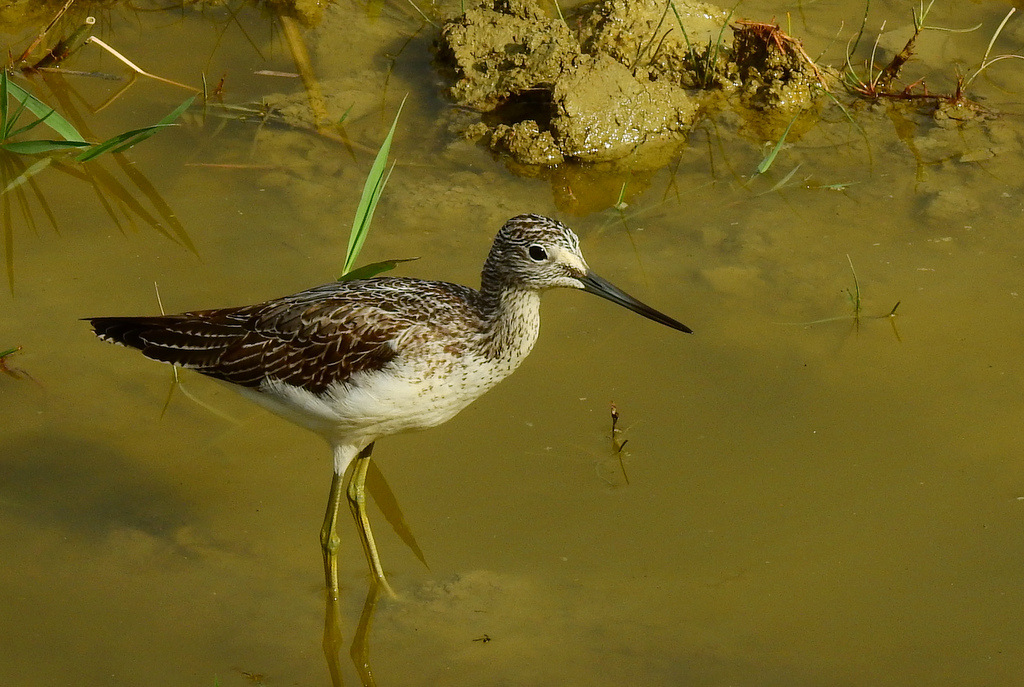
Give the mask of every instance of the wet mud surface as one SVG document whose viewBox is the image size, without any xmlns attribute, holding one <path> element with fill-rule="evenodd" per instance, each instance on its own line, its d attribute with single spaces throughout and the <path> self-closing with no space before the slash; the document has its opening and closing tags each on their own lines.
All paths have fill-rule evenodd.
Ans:
<svg viewBox="0 0 1024 687">
<path fill-rule="evenodd" d="M 563 19 L 550 16 L 526 0 L 492 0 L 472 9 L 443 25 L 437 57 L 454 79 L 449 94 L 460 105 L 483 113 L 482 121 L 468 128 L 467 135 L 525 165 L 555 165 L 564 161 L 603 162 L 629 157 L 631 166 L 652 168 L 664 164 L 665 149 L 676 149 L 705 111 L 720 106 L 722 93 L 737 93 L 742 107 L 789 112 L 809 106 L 826 79 L 794 39 L 781 40 L 773 25 L 744 22 L 728 25 L 730 13 L 704 2 L 663 3 L 656 0 L 606 0 L 577 7 Z"/>
</svg>

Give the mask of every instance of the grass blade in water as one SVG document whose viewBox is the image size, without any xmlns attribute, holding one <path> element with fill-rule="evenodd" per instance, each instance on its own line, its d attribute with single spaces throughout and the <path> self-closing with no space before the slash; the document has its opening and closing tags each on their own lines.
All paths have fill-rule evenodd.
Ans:
<svg viewBox="0 0 1024 687">
<path fill-rule="evenodd" d="M 768 154 L 757 167 L 757 174 L 763 174 L 770 168 L 781 149 L 793 125 L 799 116 L 799 112 L 789 123 L 779 140 Z"/>
<path fill-rule="evenodd" d="M 84 162 L 92 159 L 106 152 L 119 153 L 147 139 L 159 131 L 172 125 L 175 120 L 192 104 L 196 96 L 191 96 L 156 124 L 124 132 L 113 137 L 85 151 L 75 158 L 78 162 Z"/>
<path fill-rule="evenodd" d="M 62 149 L 88 147 L 90 144 L 81 141 L 37 140 L 30 140 L 0 144 L 0 148 L 9 152 L 25 155 L 32 155 L 50 152 Z"/>
<path fill-rule="evenodd" d="M 403 99 L 389 132 L 376 156 L 364 186 L 351 231 L 342 274 L 348 274 L 353 268 L 358 255 L 366 238 L 377 203 L 381 195 L 389 174 L 385 174 L 386 166 L 392 140 L 405 100 Z"/>
<path fill-rule="evenodd" d="M 52 108 L 40 101 L 23 88 L 7 79 L 5 71 L 0 78 L 7 91 L 27 109 L 41 119 L 60 136 L 68 141 L 84 142 L 84 139 L 71 124 Z"/>
</svg>

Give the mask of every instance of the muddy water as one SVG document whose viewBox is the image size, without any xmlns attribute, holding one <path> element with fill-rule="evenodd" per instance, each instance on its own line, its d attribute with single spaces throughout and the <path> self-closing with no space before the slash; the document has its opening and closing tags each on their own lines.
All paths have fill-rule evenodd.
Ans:
<svg viewBox="0 0 1024 687">
<path fill-rule="evenodd" d="M 577 227 L 594 270 L 695 328 L 693 337 L 664 329 L 581 293 L 549 294 L 538 348 L 518 373 L 442 428 L 380 441 L 375 457 L 428 566 L 373 512 L 385 566 L 404 601 L 377 603 L 368 632 L 359 630 L 367 579 L 355 534 L 344 539 L 338 666 L 346 685 L 361 681 L 348 651 L 354 640 L 377 685 L 804 685 L 1018 685 L 1024 663 L 1024 536 L 1022 300 L 1021 62 L 1005 61 L 974 82 L 972 93 L 1005 116 L 957 128 L 895 107 L 859 105 L 850 111 L 863 132 L 832 108 L 804 125 L 765 175 L 751 176 L 778 133 L 772 123 L 725 114 L 701 126 L 668 169 L 634 176 L 568 169 L 539 178 L 513 176 L 486 152 L 451 135 L 465 116 L 448 108 L 428 55 L 435 30 L 398 5 L 334 5 L 307 35 L 318 74 L 330 84 L 352 145 L 340 145 L 281 125 L 229 119 L 201 110 L 129 153 L 131 164 L 98 163 L 125 191 L 119 196 L 52 168 L 4 221 L 5 287 L 0 297 L 0 348 L 24 347 L 7 362 L 22 378 L 0 375 L 0 589 L 0 682 L 7 684 L 331 684 L 322 646 L 324 607 L 317 535 L 329 481 L 328 453 L 320 440 L 248 405 L 226 388 L 192 374 L 174 392 L 169 369 L 94 340 L 80 316 L 158 312 L 155 282 L 167 311 L 234 304 L 287 293 L 335 277 L 364 174 L 403 94 L 410 93 L 394 146 L 398 160 L 364 257 L 422 256 L 401 273 L 473 283 L 494 231 L 507 216 L 527 211 L 553 214 Z M 235 4 L 230 10 L 155 12 L 113 9 L 98 13 L 99 35 L 145 68 L 187 84 L 224 79 L 224 102 L 240 105 L 274 93 L 302 93 L 298 80 L 254 73 L 295 69 L 270 18 Z M 88 114 L 121 84 L 69 76 L 31 85 L 48 102 L 64 94 L 97 138 L 158 119 L 187 95 L 169 85 L 141 82 L 100 114 Z M 907 75 L 926 76 L 933 91 L 951 88 L 953 70 L 978 63 L 1006 3 L 937 4 L 929 22 L 958 28 L 985 22 L 975 34 L 927 34 Z M 787 18 L 810 52 L 836 64 L 864 9 L 856 3 L 762 3 L 743 7 L 750 19 Z M 869 31 L 910 27 L 903 3 L 872 3 Z M 124 74 L 117 62 L 88 48 L 75 68 Z M 609 403 L 617 405 L 626 446 L 620 457 L 610 447 Z M 995 50 L 1022 52 L 1024 29 L 1015 17 Z M 861 318 L 853 320 L 850 293 L 860 293 Z M 611 210 L 625 180 L 627 208 Z"/>
</svg>

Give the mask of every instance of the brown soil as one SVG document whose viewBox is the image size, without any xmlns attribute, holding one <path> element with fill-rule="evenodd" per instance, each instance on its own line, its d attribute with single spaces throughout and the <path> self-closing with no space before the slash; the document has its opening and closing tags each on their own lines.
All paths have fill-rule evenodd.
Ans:
<svg viewBox="0 0 1024 687">
<path fill-rule="evenodd" d="M 762 24 L 735 24 L 737 59 L 724 41 L 728 13 L 708 3 L 686 0 L 603 0 L 576 8 L 565 20 L 549 16 L 530 0 L 487 0 L 443 25 L 437 56 L 454 76 L 450 94 L 458 104 L 484 113 L 483 123 L 470 128 L 469 136 L 482 139 L 494 150 L 512 157 L 520 165 L 555 165 L 567 160 L 598 162 L 629 158 L 631 168 L 663 165 L 666 147 L 677 147 L 695 123 L 712 89 L 739 92 L 746 107 L 796 110 L 810 105 L 820 75 L 794 39 L 767 31 Z"/>
</svg>

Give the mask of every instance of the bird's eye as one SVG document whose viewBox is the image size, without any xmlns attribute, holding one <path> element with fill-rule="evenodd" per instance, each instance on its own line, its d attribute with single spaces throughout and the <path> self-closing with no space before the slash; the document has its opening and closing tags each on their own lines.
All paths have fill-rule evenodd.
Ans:
<svg viewBox="0 0 1024 687">
<path fill-rule="evenodd" d="M 548 259 L 547 251 L 541 245 L 534 244 L 529 247 L 528 252 L 530 257 L 534 260 L 538 262 Z"/>
</svg>

